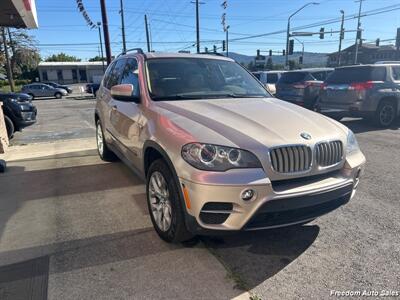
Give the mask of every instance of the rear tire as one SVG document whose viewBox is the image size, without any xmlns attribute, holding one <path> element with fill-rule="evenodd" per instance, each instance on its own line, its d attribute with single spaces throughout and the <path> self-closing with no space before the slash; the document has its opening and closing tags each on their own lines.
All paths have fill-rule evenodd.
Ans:
<svg viewBox="0 0 400 300">
<path fill-rule="evenodd" d="M 56 99 L 61 99 L 62 98 L 62 94 L 58 92 L 56 93 L 54 94 L 56 95 L 54 95 Z"/>
<path fill-rule="evenodd" d="M 395 120 L 397 116 L 397 107 L 394 101 L 388 100 L 383 100 L 379 105 L 377 111 L 375 112 L 374 121 L 375 125 L 379 126 L 380 127 L 388 127 L 392 125 Z"/>
<path fill-rule="evenodd" d="M 15 127 L 13 122 L 9 117 L 5 115 L 4 118 L 5 118 L 5 122 L 8 138 L 11 139 L 13 138 L 15 131 Z"/>
<path fill-rule="evenodd" d="M 175 243 L 187 241 L 193 238 L 193 234 L 188 231 L 185 224 L 185 209 L 182 205 L 183 202 L 180 195 L 179 188 L 180 188 L 167 164 L 161 158 L 153 162 L 150 167 L 147 176 L 146 190 L 149 213 L 155 230 L 161 239 L 169 243 Z"/>
<path fill-rule="evenodd" d="M 107 145 L 100 120 L 98 120 L 96 124 L 96 137 L 97 147 L 98 153 L 101 159 L 108 162 L 112 162 L 118 160 L 117 156 L 111 151 Z"/>
</svg>

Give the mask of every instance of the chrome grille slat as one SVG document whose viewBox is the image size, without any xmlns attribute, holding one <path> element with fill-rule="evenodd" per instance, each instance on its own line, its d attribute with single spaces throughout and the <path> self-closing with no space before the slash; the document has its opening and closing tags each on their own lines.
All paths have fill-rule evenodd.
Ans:
<svg viewBox="0 0 400 300">
<path fill-rule="evenodd" d="M 270 158 L 272 167 L 275 172 L 280 173 L 296 173 L 308 171 L 311 167 L 312 157 L 312 153 L 311 149 L 307 146 L 303 145 L 297 146 L 285 146 L 278 148 L 272 149 L 270 152 Z"/>
<path fill-rule="evenodd" d="M 327 167 L 335 165 L 341 162 L 341 161 L 343 157 L 343 146 L 341 141 L 333 141 L 329 142 L 324 142 L 317 145 L 315 150 L 316 160 L 317 164 L 321 167 Z"/>
</svg>

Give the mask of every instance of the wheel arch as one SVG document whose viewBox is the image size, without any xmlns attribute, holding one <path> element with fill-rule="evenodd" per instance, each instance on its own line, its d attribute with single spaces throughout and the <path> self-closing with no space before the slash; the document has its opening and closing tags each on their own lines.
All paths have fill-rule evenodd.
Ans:
<svg viewBox="0 0 400 300">
<path fill-rule="evenodd" d="M 380 99 L 377 108 L 378 108 L 381 103 L 385 101 L 389 101 L 394 103 L 396 106 L 397 116 L 399 116 L 400 114 L 400 98 L 393 95 L 394 96 L 385 96 Z"/>
</svg>

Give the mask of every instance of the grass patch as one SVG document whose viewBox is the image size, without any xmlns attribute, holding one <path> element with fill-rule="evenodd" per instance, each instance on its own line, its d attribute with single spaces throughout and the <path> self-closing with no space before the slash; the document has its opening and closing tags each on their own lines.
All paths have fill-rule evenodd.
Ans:
<svg viewBox="0 0 400 300">
<path fill-rule="evenodd" d="M 9 85 L 5 85 L 5 86 L 0 87 L 0 91 L 6 93 L 12 92 L 11 91 L 11 89 Z M 20 92 L 22 87 L 22 85 L 15 85 L 15 92 Z"/>
</svg>

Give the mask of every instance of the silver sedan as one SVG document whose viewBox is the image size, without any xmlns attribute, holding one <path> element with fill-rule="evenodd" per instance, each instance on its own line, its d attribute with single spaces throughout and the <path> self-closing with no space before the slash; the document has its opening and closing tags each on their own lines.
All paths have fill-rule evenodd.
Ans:
<svg viewBox="0 0 400 300">
<path fill-rule="evenodd" d="M 55 88 L 49 85 L 40 83 L 32 83 L 34 84 L 29 84 L 22 87 L 21 92 L 24 93 L 31 95 L 33 98 L 40 97 L 54 97 L 60 100 L 63 96 L 67 96 L 68 94 L 66 90 L 59 88 Z"/>
</svg>

